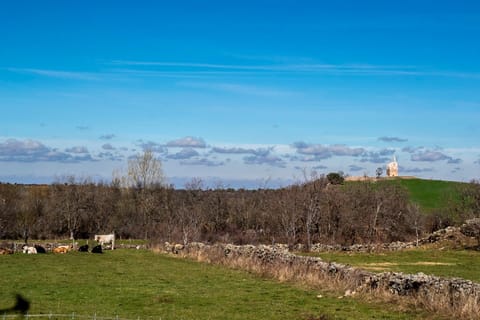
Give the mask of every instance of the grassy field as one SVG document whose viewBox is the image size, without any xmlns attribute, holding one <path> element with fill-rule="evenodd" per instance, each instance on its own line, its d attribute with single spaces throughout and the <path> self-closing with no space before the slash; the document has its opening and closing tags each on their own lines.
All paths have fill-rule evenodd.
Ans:
<svg viewBox="0 0 480 320">
<path fill-rule="evenodd" d="M 74 253 L 63 255 L 30 255 L 18 254 L 0 257 L 0 309 L 14 304 L 14 293 L 20 293 L 32 302 L 30 314 L 73 313 L 80 315 L 115 316 L 132 319 L 153 317 L 157 319 L 303 319 L 307 320 L 324 319 L 434 319 L 421 311 L 399 312 L 388 306 L 363 302 L 350 298 L 339 299 L 338 294 L 321 292 L 263 278 L 244 272 L 167 256 L 144 250 L 121 250 L 109 251 L 102 255 Z"/>
<path fill-rule="evenodd" d="M 465 186 L 465 183 L 435 180 L 413 179 L 400 179 L 396 181 L 406 188 L 409 192 L 412 201 L 420 205 L 421 208 L 427 213 L 447 206 L 449 201 L 457 198 L 460 186 Z"/>
<path fill-rule="evenodd" d="M 480 252 L 472 250 L 444 250 L 422 249 L 409 250 L 383 253 L 379 254 L 361 253 L 351 253 L 339 252 L 314 254 L 314 256 L 318 256 L 325 260 L 356 266 L 375 272 L 391 271 L 396 272 L 413 273 L 424 272 L 422 273 L 446 277 L 458 277 L 478 282 L 480 282 Z"/>
<path fill-rule="evenodd" d="M 395 179 L 381 180 L 376 183 L 394 183 L 399 184 L 408 190 L 411 200 L 419 205 L 422 212 L 426 213 L 430 213 L 439 209 L 445 208 L 448 205 L 449 201 L 458 199 L 459 188 L 467 186 L 468 184 L 459 182 L 435 180 L 419 179 L 415 178 L 411 179 L 403 179 L 399 178 Z M 359 183 L 357 182 L 346 182 L 349 183 Z"/>
</svg>

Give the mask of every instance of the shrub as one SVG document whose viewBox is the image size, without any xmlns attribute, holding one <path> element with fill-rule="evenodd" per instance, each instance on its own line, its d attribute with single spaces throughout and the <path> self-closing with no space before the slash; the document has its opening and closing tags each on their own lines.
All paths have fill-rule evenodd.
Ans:
<svg viewBox="0 0 480 320">
<path fill-rule="evenodd" d="M 332 172 L 328 174 L 327 177 L 328 182 L 334 185 L 340 185 L 344 183 L 344 178 L 342 174 L 338 173 L 336 173 Z"/>
</svg>

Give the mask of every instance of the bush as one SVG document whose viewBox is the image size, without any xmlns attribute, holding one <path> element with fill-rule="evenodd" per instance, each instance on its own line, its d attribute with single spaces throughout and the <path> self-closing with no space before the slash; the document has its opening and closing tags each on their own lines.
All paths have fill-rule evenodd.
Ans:
<svg viewBox="0 0 480 320">
<path fill-rule="evenodd" d="M 338 173 L 336 173 L 332 172 L 327 175 L 327 178 L 328 182 L 334 185 L 340 185 L 344 183 L 344 178 L 342 174 Z"/>
<path fill-rule="evenodd" d="M 479 247 L 480 245 L 480 218 L 474 218 L 476 219 L 471 219 L 466 221 L 466 223 L 462 225 L 460 230 L 462 234 L 466 235 L 465 236 L 477 238 L 476 239 Z"/>
</svg>

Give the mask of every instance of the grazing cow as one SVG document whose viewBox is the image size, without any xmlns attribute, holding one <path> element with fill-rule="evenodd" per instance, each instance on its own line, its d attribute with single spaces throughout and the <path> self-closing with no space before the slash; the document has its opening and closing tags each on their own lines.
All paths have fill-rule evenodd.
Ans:
<svg viewBox="0 0 480 320">
<path fill-rule="evenodd" d="M 99 254 L 103 253 L 102 246 L 100 245 L 96 245 L 98 246 L 93 247 L 91 251 L 91 253 L 101 253 Z"/>
<path fill-rule="evenodd" d="M 53 253 L 65 254 L 66 253 L 70 250 L 70 247 L 68 246 L 59 246 L 53 249 Z"/>
<path fill-rule="evenodd" d="M 111 245 L 112 250 L 114 250 L 115 240 L 115 235 L 113 232 L 112 234 L 100 235 L 96 235 L 94 236 L 94 240 L 98 242 L 102 246 L 105 244 L 111 244 Z"/>
<path fill-rule="evenodd" d="M 22 246 L 23 252 L 25 254 L 37 254 L 37 251 L 35 247 L 31 246 L 29 246 L 25 244 L 25 245 Z"/>
<path fill-rule="evenodd" d="M 13 254 L 14 252 L 13 250 L 6 248 L 0 248 L 0 255 L 2 255 Z"/>
<path fill-rule="evenodd" d="M 39 245 L 34 245 L 35 249 L 36 249 L 37 253 L 41 254 L 45 254 L 46 253 L 46 249 L 43 247 Z"/>
<path fill-rule="evenodd" d="M 80 252 L 88 252 L 89 246 L 90 245 L 86 244 L 81 246 L 78 248 L 79 253 Z"/>
</svg>

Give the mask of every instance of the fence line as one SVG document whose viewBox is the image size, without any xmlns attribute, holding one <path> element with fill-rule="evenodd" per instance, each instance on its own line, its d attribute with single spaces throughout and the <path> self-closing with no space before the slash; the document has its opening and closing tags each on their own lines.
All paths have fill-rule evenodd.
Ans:
<svg viewBox="0 0 480 320">
<path fill-rule="evenodd" d="M 45 314 L 26 314 L 22 317 L 21 315 L 4 314 L 0 316 L 0 320 L 15 319 L 31 319 L 29 318 L 44 319 L 54 320 L 57 319 L 68 319 L 75 320 L 75 319 L 79 320 L 83 319 L 100 320 L 162 320 L 162 317 L 155 317 L 151 316 L 147 317 L 127 318 L 119 317 L 117 314 L 113 317 L 101 317 L 96 314 L 90 315 L 84 315 L 78 314 L 74 313 L 68 314 L 55 314 L 51 313 Z"/>
</svg>

